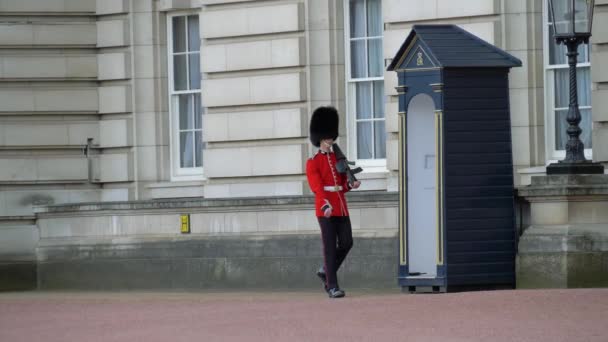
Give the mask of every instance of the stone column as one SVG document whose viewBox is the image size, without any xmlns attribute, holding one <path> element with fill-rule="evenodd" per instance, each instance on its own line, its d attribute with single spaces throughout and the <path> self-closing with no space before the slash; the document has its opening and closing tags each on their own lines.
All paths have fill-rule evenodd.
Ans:
<svg viewBox="0 0 608 342">
<path fill-rule="evenodd" d="M 518 190 L 520 196 L 530 203 L 531 224 L 520 237 L 517 260 L 517 288 L 553 288 L 598 287 L 608 286 L 608 175 L 552 175 L 532 177 L 532 185 Z"/>
<path fill-rule="evenodd" d="M 608 149 L 601 147 L 608 145 L 608 65 L 605 64 L 608 59 L 608 0 L 596 0 L 595 5 L 593 28 L 593 34 L 591 38 L 591 66 L 592 88 L 593 148 L 593 161 L 608 164 Z"/>
</svg>

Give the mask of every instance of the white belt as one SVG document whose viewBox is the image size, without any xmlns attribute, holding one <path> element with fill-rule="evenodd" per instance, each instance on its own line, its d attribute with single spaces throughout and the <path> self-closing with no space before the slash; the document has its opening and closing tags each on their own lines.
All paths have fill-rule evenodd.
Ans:
<svg viewBox="0 0 608 342">
<path fill-rule="evenodd" d="M 343 187 L 341 186 L 335 185 L 337 186 L 324 186 L 324 190 L 330 192 L 335 192 L 342 191 Z"/>
</svg>

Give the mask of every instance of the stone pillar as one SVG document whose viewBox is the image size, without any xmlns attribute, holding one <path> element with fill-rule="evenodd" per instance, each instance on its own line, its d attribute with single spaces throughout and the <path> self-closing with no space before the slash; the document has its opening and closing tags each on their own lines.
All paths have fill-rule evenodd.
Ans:
<svg viewBox="0 0 608 342">
<path fill-rule="evenodd" d="M 524 198 L 530 205 L 531 224 L 520 237 L 517 260 L 517 288 L 554 288 L 599 287 L 608 286 L 608 175 L 552 175 L 546 176 L 532 177 L 532 184 L 519 190 L 519 196 Z"/>
<path fill-rule="evenodd" d="M 608 164 L 608 149 L 601 147 L 608 145 L 608 65 L 605 64 L 608 57 L 608 0 L 596 0 L 595 5 L 593 28 L 593 34 L 591 38 L 591 62 L 592 94 L 593 144 L 593 161 Z"/>
</svg>

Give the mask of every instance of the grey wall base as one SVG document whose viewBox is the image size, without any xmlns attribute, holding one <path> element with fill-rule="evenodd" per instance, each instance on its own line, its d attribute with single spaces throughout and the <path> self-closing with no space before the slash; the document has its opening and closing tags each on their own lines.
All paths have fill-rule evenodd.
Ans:
<svg viewBox="0 0 608 342">
<path fill-rule="evenodd" d="M 320 237 L 315 235 L 290 235 L 266 237 L 214 237 L 175 241 L 140 242 L 125 244 L 85 244 L 39 247 L 38 281 L 39 289 L 81 289 L 104 290 L 153 289 L 294 289 L 321 288 L 315 273 L 322 261 Z M 339 273 L 340 285 L 345 288 L 396 288 L 396 262 L 397 238 L 359 238 L 355 237 L 354 247 Z"/>
<path fill-rule="evenodd" d="M 37 285 L 36 275 L 37 271 L 37 266 L 35 261 L 0 261 L 0 291 L 19 291 L 36 289 Z"/>
<path fill-rule="evenodd" d="M 519 245 L 519 252 L 517 258 L 517 288 L 569 288 L 592 287 L 608 287 L 608 226 L 600 225 L 585 225 L 587 226 L 535 227 L 528 228 L 521 238 Z"/>
</svg>

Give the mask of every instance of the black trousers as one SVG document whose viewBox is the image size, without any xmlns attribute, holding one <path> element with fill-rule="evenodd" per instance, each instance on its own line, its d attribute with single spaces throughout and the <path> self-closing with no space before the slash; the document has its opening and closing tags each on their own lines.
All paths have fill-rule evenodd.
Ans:
<svg viewBox="0 0 608 342">
<path fill-rule="evenodd" d="M 323 244 L 324 266 L 326 274 L 326 285 L 328 289 L 339 287 L 337 279 L 337 272 L 353 245 L 351 222 L 349 216 L 333 216 L 329 218 L 323 217 L 318 217 L 321 230 L 321 235 Z"/>
</svg>

